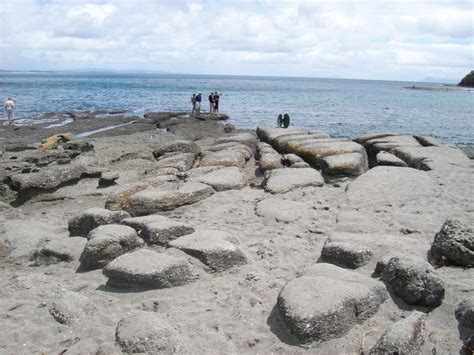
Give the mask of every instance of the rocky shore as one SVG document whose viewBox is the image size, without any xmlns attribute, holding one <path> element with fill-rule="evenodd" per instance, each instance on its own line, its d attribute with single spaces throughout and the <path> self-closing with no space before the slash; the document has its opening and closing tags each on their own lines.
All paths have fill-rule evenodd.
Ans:
<svg viewBox="0 0 474 355">
<path fill-rule="evenodd" d="M 34 126 L 0 126 L 0 215 L 2 235 L 2 337 L 0 353 L 120 354 L 125 353 L 280 353 L 356 354 L 471 353 L 474 343 L 474 164 L 463 151 L 431 137 L 378 132 L 347 140 L 333 138 L 323 132 L 260 126 L 253 132 L 202 117 L 195 119 L 184 113 L 150 113 L 141 118 L 122 112 L 94 111 L 68 114 L 72 122 L 62 127 Z"/>
</svg>

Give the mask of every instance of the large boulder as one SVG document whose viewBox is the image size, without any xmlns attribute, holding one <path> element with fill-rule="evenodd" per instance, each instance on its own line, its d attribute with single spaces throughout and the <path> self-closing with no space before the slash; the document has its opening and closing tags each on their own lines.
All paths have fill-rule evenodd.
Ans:
<svg viewBox="0 0 474 355">
<path fill-rule="evenodd" d="M 153 151 L 153 154 L 156 159 L 160 158 L 163 155 L 169 153 L 191 153 L 195 156 L 199 154 L 200 150 L 199 146 L 195 143 L 191 141 L 183 140 L 175 140 L 175 141 L 162 145 Z"/>
<path fill-rule="evenodd" d="M 473 328 L 474 330 L 474 295 L 469 298 L 463 299 L 458 305 L 455 311 L 455 315 L 457 320 L 464 326 L 466 327 Z"/>
<path fill-rule="evenodd" d="M 265 143 L 261 143 L 258 145 L 259 161 L 259 166 L 262 171 L 270 170 L 275 169 L 282 168 L 282 158 L 280 154 L 272 148 L 269 144 Z"/>
<path fill-rule="evenodd" d="M 377 153 L 376 158 L 376 165 L 378 166 L 382 165 L 386 166 L 390 166 L 407 167 L 408 165 L 402 160 L 396 156 L 392 154 L 385 151 L 381 151 Z"/>
<path fill-rule="evenodd" d="M 200 277 L 186 260 L 145 249 L 141 249 L 121 256 L 117 258 L 110 263 L 103 269 L 103 273 L 109 280 L 109 285 L 133 285 L 148 288 L 168 288 L 183 285 L 196 280 Z"/>
<path fill-rule="evenodd" d="M 102 208 L 91 208 L 83 212 L 81 215 L 70 218 L 68 222 L 68 229 L 71 236 L 81 236 L 86 237 L 90 231 L 96 228 L 101 225 L 112 224 L 116 224 L 120 223 L 123 219 L 131 217 L 128 213 L 123 211 L 112 211 Z"/>
<path fill-rule="evenodd" d="M 212 195 L 215 191 L 209 186 L 201 183 L 193 182 L 188 182 L 176 190 L 168 190 L 157 188 L 151 188 L 140 191 L 132 195 L 122 203 L 122 207 L 133 216 L 139 216 L 153 214 L 162 211 L 172 210 L 178 207 L 195 203 L 204 199 Z"/>
<path fill-rule="evenodd" d="M 200 167 L 215 166 L 228 167 L 232 166 L 240 168 L 243 167 L 246 161 L 246 156 L 245 151 L 231 150 L 225 150 L 223 151 L 218 151 L 205 153 L 201 160 L 199 164 Z"/>
<path fill-rule="evenodd" d="M 192 181 L 202 183 L 211 186 L 214 190 L 219 191 L 229 190 L 234 189 L 241 189 L 246 186 L 247 182 L 245 175 L 239 168 L 235 167 L 226 167 L 224 168 L 214 169 L 206 173 L 198 174 L 190 177 L 187 181 Z"/>
<path fill-rule="evenodd" d="M 267 143 L 272 144 L 273 140 L 281 136 L 295 134 L 301 134 L 306 133 L 302 129 L 295 127 L 288 127 L 287 129 L 267 126 L 259 126 L 256 131 L 259 138 L 263 141 Z"/>
<path fill-rule="evenodd" d="M 415 311 L 407 317 L 389 326 L 368 353 L 372 355 L 387 354 L 415 354 L 420 353 L 421 348 L 424 343 L 424 328 L 425 330 L 424 314 L 420 312 Z"/>
<path fill-rule="evenodd" d="M 57 322 L 67 325 L 71 325 L 86 319 L 93 315 L 96 311 L 95 305 L 85 296 L 75 292 L 64 290 L 60 290 L 59 292 L 51 295 L 49 303 L 50 305 L 49 312 Z"/>
<path fill-rule="evenodd" d="M 451 263 L 455 265 L 466 266 L 474 266 L 474 236 L 473 229 L 457 220 L 452 219 L 448 219 L 443 225 L 440 231 L 436 234 L 430 250 L 430 258 L 433 265 L 441 262 L 444 257 Z"/>
<path fill-rule="evenodd" d="M 387 293 L 383 285 L 378 281 L 355 272 L 346 270 L 330 264 L 315 264 L 302 277 L 292 280 L 285 285 L 278 296 L 277 307 L 278 312 L 285 325 L 299 342 L 304 343 L 315 341 L 323 341 L 341 336 L 348 332 L 356 323 L 362 322 L 376 313 L 380 305 L 387 297 Z"/>
<path fill-rule="evenodd" d="M 79 237 L 71 237 L 69 238 L 62 238 L 45 241 L 35 250 L 30 260 L 35 266 L 55 264 L 61 262 L 70 262 L 79 259 L 81 253 L 84 248 L 87 241 L 85 238 Z"/>
<path fill-rule="evenodd" d="M 133 228 L 127 226 L 110 224 L 111 225 L 106 225 L 100 226 L 90 232 L 88 236 L 88 241 L 80 257 L 81 267 L 84 270 L 88 270 L 100 268 L 104 266 L 117 257 L 129 251 L 144 245 L 143 239 L 139 238 L 136 232 Z"/>
<path fill-rule="evenodd" d="M 215 142 L 217 144 L 231 142 L 235 142 L 239 143 L 244 144 L 254 149 L 255 149 L 258 143 L 258 141 L 256 137 L 252 134 L 247 132 L 243 132 L 217 138 Z"/>
<path fill-rule="evenodd" d="M 169 246 L 177 248 L 199 259 L 205 264 L 209 266 L 212 270 L 218 272 L 226 270 L 237 265 L 241 265 L 247 263 L 247 260 L 245 256 L 233 243 L 229 242 L 231 236 L 223 231 L 213 230 L 202 230 L 180 238 L 169 243 Z"/>
<path fill-rule="evenodd" d="M 189 170 L 193 167 L 195 162 L 196 156 L 194 153 L 178 153 L 180 154 L 167 153 L 159 157 L 157 162 L 156 167 L 160 169 L 174 168 L 181 172 Z"/>
<path fill-rule="evenodd" d="M 341 154 L 328 156 L 323 158 L 322 161 L 323 173 L 330 175 L 357 176 L 362 174 L 368 170 L 368 164 L 367 157 L 359 153 L 347 153 Z"/>
<path fill-rule="evenodd" d="M 295 154 L 287 154 L 283 155 L 283 164 L 286 166 L 293 168 L 309 168 L 310 166 L 301 158 Z"/>
<path fill-rule="evenodd" d="M 182 351 L 182 341 L 176 328 L 170 325 L 166 319 L 156 313 L 141 311 L 135 311 L 122 318 L 119 322 L 117 326 L 115 335 L 117 343 L 125 353 L 167 354 Z"/>
<path fill-rule="evenodd" d="M 285 193 L 294 190 L 294 189 L 312 186 L 323 186 L 324 180 L 320 173 L 316 170 L 311 168 L 291 169 L 284 169 L 276 169 L 266 172 L 264 185 L 265 191 L 272 193 Z"/>
<path fill-rule="evenodd" d="M 128 218 L 122 221 L 122 223 L 135 229 L 142 238 L 150 245 L 156 244 L 161 245 L 166 245 L 171 241 L 184 235 L 189 234 L 194 232 L 194 228 L 184 223 L 178 222 L 166 217 L 158 215 L 150 215 L 146 216 Z"/>
<path fill-rule="evenodd" d="M 357 244 L 353 242 L 339 242 L 328 239 L 324 245 L 321 254 L 321 259 L 326 262 L 331 263 L 344 268 L 355 269 L 363 266 L 369 262 L 372 256 L 372 252 L 369 248 Z"/>
<path fill-rule="evenodd" d="M 288 223 L 292 223 L 297 221 L 305 215 L 308 207 L 305 203 L 296 201 L 289 200 L 285 200 L 277 197 L 271 197 L 260 201 L 257 203 L 255 211 L 257 215 L 263 217 L 272 219 L 278 222 Z"/>
<path fill-rule="evenodd" d="M 410 167 L 427 171 L 432 170 L 451 171 L 455 167 L 469 167 L 470 163 L 469 159 L 463 151 L 456 147 L 448 146 L 433 146 L 429 147 L 415 146 L 403 146 L 392 149 L 392 152 L 398 157 L 406 162 Z"/>
<path fill-rule="evenodd" d="M 436 275 L 432 266 L 427 262 L 423 260 L 419 260 L 409 257 L 392 257 L 381 274 L 381 280 L 387 284 L 393 290 L 394 294 L 403 299 L 406 303 L 411 304 L 429 307 L 438 307 L 442 302 L 445 292 L 444 286 L 442 280 Z"/>
</svg>

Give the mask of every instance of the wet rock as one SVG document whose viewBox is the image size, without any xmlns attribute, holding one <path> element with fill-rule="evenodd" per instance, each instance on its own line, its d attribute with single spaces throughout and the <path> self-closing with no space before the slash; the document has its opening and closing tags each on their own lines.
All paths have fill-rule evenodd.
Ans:
<svg viewBox="0 0 474 355">
<path fill-rule="evenodd" d="M 459 303 L 456 309 L 455 314 L 456 318 L 462 325 L 466 327 L 473 328 L 474 330 L 474 297 L 470 297 L 463 300 Z"/>
<path fill-rule="evenodd" d="M 226 150 L 224 151 L 218 151 L 205 153 L 201 160 L 199 164 L 200 167 L 215 166 L 228 167 L 232 166 L 240 168 L 243 167 L 246 161 L 246 155 L 244 151 L 232 150 Z"/>
<path fill-rule="evenodd" d="M 365 247 L 349 242 L 336 242 L 328 239 L 324 245 L 321 253 L 321 257 L 323 261 L 331 263 L 344 268 L 355 269 L 363 266 L 369 262 L 372 256 L 372 251 Z"/>
<path fill-rule="evenodd" d="M 276 169 L 268 171 L 265 175 L 266 179 L 264 183 L 264 187 L 267 192 L 274 193 L 284 193 L 294 189 L 312 186 L 321 186 L 324 184 L 324 180 L 320 173 L 316 170 L 311 168 L 293 169 L 286 169 Z"/>
<path fill-rule="evenodd" d="M 61 290 L 58 294 L 54 294 L 51 298 L 49 312 L 58 323 L 69 325 L 79 322 L 88 318 L 94 313 L 96 312 L 96 307 L 87 297 L 76 292 Z"/>
<path fill-rule="evenodd" d="M 196 155 L 193 153 L 180 153 L 178 154 L 165 154 L 158 158 L 157 167 L 161 169 L 164 168 L 174 168 L 181 172 L 187 171 L 193 167 L 195 162 Z"/>
<path fill-rule="evenodd" d="M 376 156 L 376 162 L 377 166 L 382 165 L 386 166 L 390 166 L 407 167 L 408 166 L 405 162 L 394 155 L 385 151 L 380 151 Z"/>
<path fill-rule="evenodd" d="M 139 238 L 135 230 L 128 226 L 110 224 L 106 225 L 100 226 L 90 232 L 88 236 L 88 241 L 80 257 L 81 265 L 81 270 L 90 270 L 104 267 L 107 264 L 119 256 L 129 251 L 144 245 L 143 239 Z"/>
<path fill-rule="evenodd" d="M 430 250 L 430 260 L 432 264 L 439 264 L 444 257 L 451 263 L 455 265 L 466 266 L 474 266 L 474 234 L 472 228 L 462 223 L 458 220 L 452 219 L 448 219 L 443 225 L 440 231 L 436 234 Z"/>
<path fill-rule="evenodd" d="M 71 237 L 69 238 L 63 238 L 46 241 L 39 247 L 34 252 L 30 260 L 36 266 L 55 264 L 61 262 L 70 262 L 79 259 L 80 255 L 86 244 L 86 239 L 81 237 Z"/>
<path fill-rule="evenodd" d="M 227 168 L 214 169 L 208 173 L 198 174 L 188 179 L 190 181 L 202 183 L 211 186 L 214 190 L 219 191 L 229 190 L 234 189 L 241 189 L 247 185 L 247 180 L 244 173 L 240 169 L 236 167 L 225 167 Z"/>
<path fill-rule="evenodd" d="M 103 274 L 109 278 L 109 284 L 114 285 L 132 285 L 141 286 L 147 288 L 168 288 L 183 285 L 196 280 L 200 277 L 186 260 L 144 249 L 143 249 L 120 256 L 107 265 L 103 270 Z"/>
<path fill-rule="evenodd" d="M 357 176 L 362 174 L 368 170 L 368 163 L 365 155 L 358 153 L 348 153 L 344 154 L 341 154 L 324 157 L 322 160 L 323 173 L 330 175 Z"/>
<path fill-rule="evenodd" d="M 397 322 L 388 327 L 369 352 L 370 355 L 385 354 L 414 354 L 419 353 L 424 342 L 424 331 L 425 325 L 424 318 L 424 314 L 420 312 L 414 312 L 408 316 L 408 317 Z"/>
<path fill-rule="evenodd" d="M 103 188 L 111 186 L 116 184 L 116 181 L 119 177 L 119 173 L 117 172 L 105 172 L 107 173 L 102 173 L 98 183 L 98 187 Z"/>
<path fill-rule="evenodd" d="M 381 276 L 381 280 L 391 287 L 395 295 L 403 299 L 406 303 L 430 307 L 437 307 L 441 304 L 444 297 L 445 290 L 442 280 L 435 274 L 432 266 L 424 260 L 417 260 L 413 258 L 405 257 L 394 257 L 390 259 Z"/>
<path fill-rule="evenodd" d="M 137 353 L 156 354 L 161 353 L 165 354 L 180 352 L 182 349 L 182 341 L 176 329 L 170 325 L 166 319 L 156 313 L 141 311 L 135 311 L 121 319 L 117 326 L 115 335 L 117 343 L 125 353 Z"/>
<path fill-rule="evenodd" d="M 204 184 L 193 182 L 188 182 L 176 190 L 168 190 L 152 188 L 140 191 L 129 197 L 127 202 L 123 207 L 133 216 L 139 216 L 153 214 L 157 212 L 172 210 L 181 206 L 195 203 L 204 199 L 212 195 L 215 191 L 209 186 Z"/>
<path fill-rule="evenodd" d="M 305 203 L 296 201 L 286 200 L 274 197 L 272 197 L 263 200 L 257 203 L 256 208 L 256 214 L 259 216 L 273 219 L 279 222 L 288 223 L 292 223 L 297 221 L 305 215 L 308 207 Z"/>
<path fill-rule="evenodd" d="M 218 272 L 226 270 L 237 265 L 241 265 L 247 263 L 247 260 L 245 256 L 235 245 L 228 241 L 231 238 L 230 235 L 224 232 L 216 230 L 203 230 L 180 238 L 169 243 L 170 246 L 180 249 L 189 254 L 199 259 L 205 264 L 209 266 L 212 270 Z"/>
<path fill-rule="evenodd" d="M 166 245 L 171 241 L 184 235 L 189 234 L 194 232 L 194 228 L 184 223 L 174 221 L 166 217 L 157 215 L 150 215 L 147 216 L 128 218 L 122 221 L 122 223 L 135 229 L 144 240 L 150 245 L 155 244 L 162 245 Z"/>
<path fill-rule="evenodd" d="M 90 231 L 96 228 L 101 225 L 112 224 L 116 224 L 120 223 L 123 219 L 131 217 L 128 213 L 123 211 L 111 211 L 106 209 L 100 208 L 92 208 L 85 211 L 80 215 L 69 219 L 68 224 L 68 229 L 71 236 L 79 236 L 86 237 Z"/>
<path fill-rule="evenodd" d="M 198 145 L 192 141 L 182 140 L 175 140 L 175 141 L 165 144 L 154 150 L 153 154 L 156 160 L 163 155 L 169 153 L 192 153 L 196 157 L 200 153 L 200 149 Z"/>
<path fill-rule="evenodd" d="M 388 297 L 383 284 L 366 276 L 329 264 L 315 264 L 302 277 L 292 280 L 285 285 L 278 296 L 277 309 L 281 318 L 288 329 L 300 343 L 315 341 L 323 341 L 341 336 L 348 332 L 356 323 L 361 323 L 376 313 L 380 305 Z"/>
<path fill-rule="evenodd" d="M 261 143 L 258 145 L 259 159 L 259 166 L 262 171 L 275 169 L 282 168 L 282 159 L 281 155 L 272 148 L 269 144 L 265 143 Z"/>
</svg>

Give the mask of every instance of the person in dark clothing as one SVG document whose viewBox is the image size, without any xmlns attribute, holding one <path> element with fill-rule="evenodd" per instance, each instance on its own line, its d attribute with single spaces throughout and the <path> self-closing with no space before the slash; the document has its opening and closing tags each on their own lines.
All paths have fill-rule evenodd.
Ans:
<svg viewBox="0 0 474 355">
<path fill-rule="evenodd" d="M 209 110 L 210 115 L 212 115 L 214 111 L 214 92 L 211 92 L 208 98 L 209 100 L 209 104 L 210 112 Z"/>
<path fill-rule="evenodd" d="M 192 108 L 192 115 L 194 118 L 196 111 L 196 94 L 193 94 L 191 98 Z"/>
<path fill-rule="evenodd" d="M 214 97 L 214 112 L 217 116 L 219 113 L 219 99 L 220 97 L 216 90 Z"/>
<path fill-rule="evenodd" d="M 202 97 L 201 93 L 198 93 L 196 97 L 196 110 L 198 115 L 200 115 L 200 109 L 201 105 Z"/>
</svg>

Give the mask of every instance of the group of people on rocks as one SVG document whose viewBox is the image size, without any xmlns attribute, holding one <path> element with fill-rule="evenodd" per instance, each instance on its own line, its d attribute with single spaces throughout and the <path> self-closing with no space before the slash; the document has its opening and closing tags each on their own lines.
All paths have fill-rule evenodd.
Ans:
<svg viewBox="0 0 474 355">
<path fill-rule="evenodd" d="M 218 116 L 219 114 L 219 102 L 220 96 L 217 92 L 211 92 L 208 98 L 209 100 L 209 113 L 212 117 L 214 115 Z M 198 117 L 200 114 L 201 105 L 202 99 L 202 95 L 200 92 L 197 94 L 193 94 L 191 98 L 192 108 L 192 115 L 193 117 L 197 115 Z"/>
</svg>

